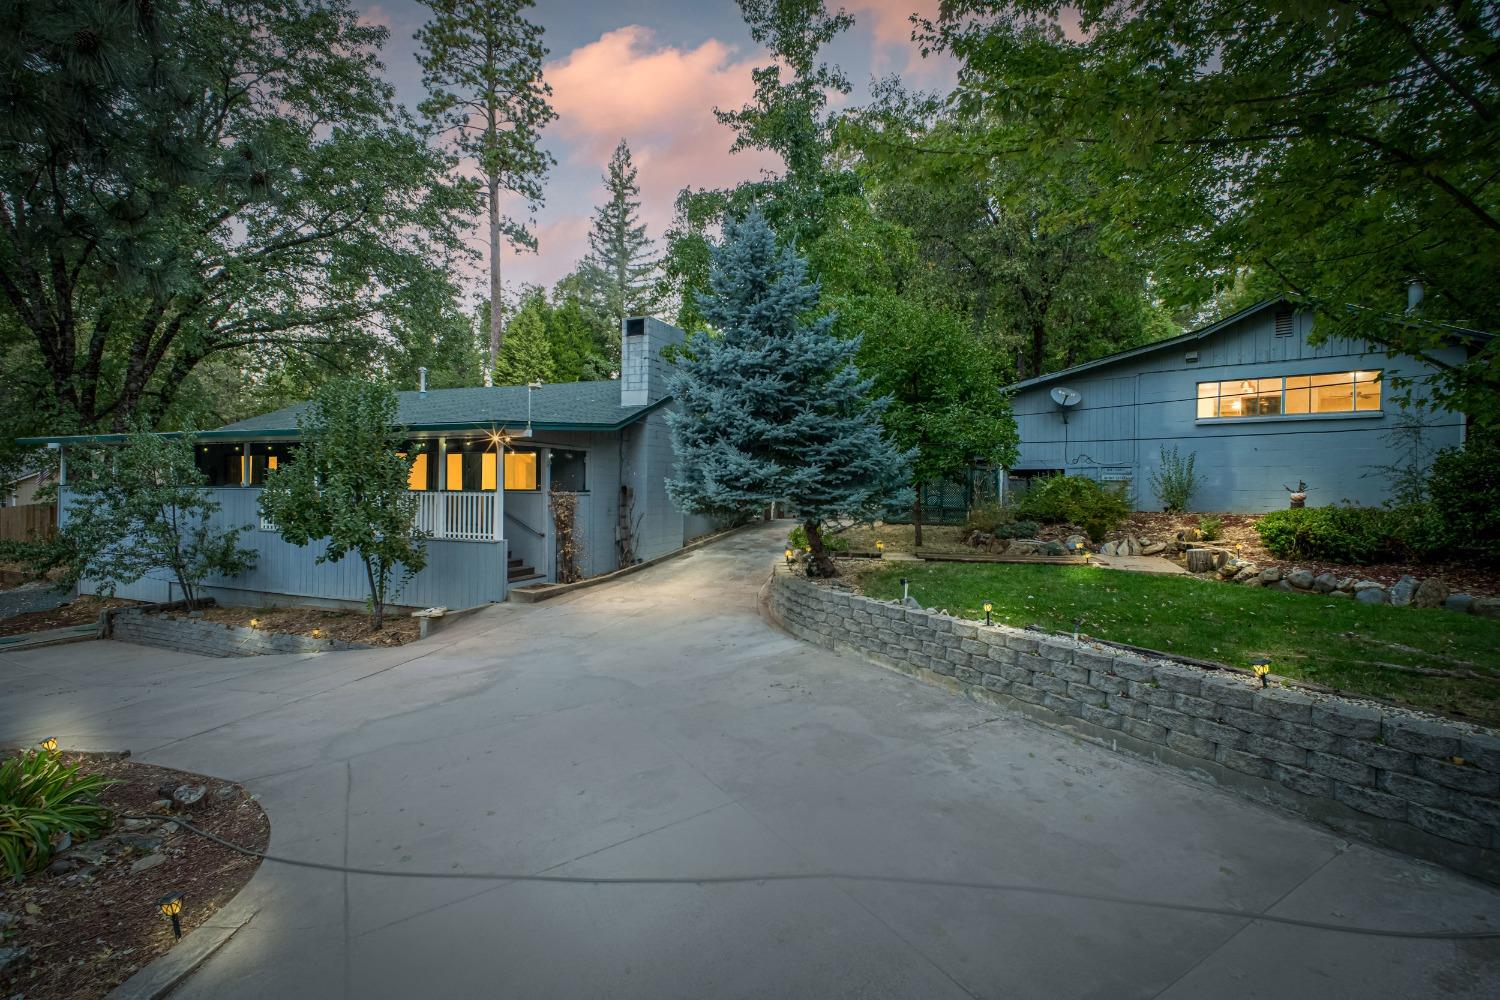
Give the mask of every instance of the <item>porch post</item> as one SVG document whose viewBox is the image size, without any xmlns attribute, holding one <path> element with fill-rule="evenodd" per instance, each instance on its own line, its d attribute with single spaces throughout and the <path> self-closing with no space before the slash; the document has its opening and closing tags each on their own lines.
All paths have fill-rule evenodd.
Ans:
<svg viewBox="0 0 1500 1000">
<path fill-rule="evenodd" d="M 502 543 L 504 539 L 503 527 L 505 480 L 505 470 L 504 466 L 505 450 L 504 440 L 497 442 L 497 480 L 493 504 L 493 541 Z M 506 557 L 506 553 L 502 552 L 502 558 Z"/>
</svg>

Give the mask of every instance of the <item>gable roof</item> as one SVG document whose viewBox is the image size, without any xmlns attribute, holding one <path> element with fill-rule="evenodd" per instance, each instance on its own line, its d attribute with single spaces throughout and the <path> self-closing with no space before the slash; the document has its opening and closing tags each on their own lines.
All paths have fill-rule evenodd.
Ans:
<svg viewBox="0 0 1500 1000">
<path fill-rule="evenodd" d="M 498 386 L 397 392 L 397 422 L 414 432 L 526 426 L 528 419 L 528 392 L 525 386 Z M 545 384 L 531 393 L 530 420 L 533 429 L 560 431 L 610 431 L 622 429 L 671 400 L 665 396 L 641 407 L 620 405 L 620 382 L 614 379 L 583 382 Z M 294 438 L 298 435 L 297 418 L 310 404 L 305 402 L 193 435 L 204 440 L 248 440 L 258 438 Z M 102 434 L 20 439 L 20 444 L 41 444 L 55 442 L 111 442 L 124 440 L 128 434 Z"/>
<path fill-rule="evenodd" d="M 1289 304 L 1285 297 L 1277 297 L 1259 302 L 1207 325 L 1172 338 L 1153 342 L 1112 354 L 1058 371 L 1041 375 L 1006 386 L 1001 391 L 1007 393 L 1030 388 L 1127 359 L 1156 351 L 1202 340 L 1233 324 L 1274 306 Z"/>
</svg>

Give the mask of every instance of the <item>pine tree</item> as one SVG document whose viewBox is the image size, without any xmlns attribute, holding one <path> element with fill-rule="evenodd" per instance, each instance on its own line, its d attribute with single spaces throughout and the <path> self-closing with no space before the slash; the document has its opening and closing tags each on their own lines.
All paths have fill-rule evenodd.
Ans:
<svg viewBox="0 0 1500 1000">
<path fill-rule="evenodd" d="M 617 333 L 626 317 L 653 313 L 661 301 L 656 279 L 660 263 L 644 224 L 637 221 L 640 204 L 637 174 L 626 140 L 622 139 L 613 154 L 603 179 L 607 194 L 607 201 L 596 209 L 592 230 L 589 235 L 590 253 L 585 265 L 586 278 L 598 310 L 608 317 Z M 612 339 L 611 349 L 617 361 L 618 337 Z"/>
<path fill-rule="evenodd" d="M 700 309 L 713 332 L 693 338 L 670 387 L 679 407 L 667 416 L 679 464 L 666 489 L 686 513 L 748 514 L 771 502 L 783 501 L 804 524 L 817 573 L 836 574 L 819 532 L 824 521 L 839 517 L 871 518 L 908 499 L 911 453 L 900 451 L 885 436 L 881 418 L 890 400 L 870 398 L 870 384 L 853 365 L 860 338 L 841 339 L 832 334 L 833 316 L 806 321 L 818 304 L 819 288 L 807 278 L 807 263 L 789 249 L 780 249 L 765 218 L 756 210 L 742 222 L 727 224 L 723 243 L 714 249 L 709 294 L 700 298 Z"/>
<path fill-rule="evenodd" d="M 521 385 L 538 381 L 551 381 L 554 377 L 554 365 L 548 342 L 545 313 L 549 309 L 541 289 L 534 289 L 524 296 L 510 326 L 502 351 L 494 367 L 494 380 L 496 385 Z"/>
<path fill-rule="evenodd" d="M 537 243 L 525 222 L 501 216 L 499 205 L 502 192 L 518 193 L 533 212 L 542 202 L 542 183 L 555 159 L 540 147 L 540 132 L 556 115 L 550 104 L 551 88 L 542 80 L 542 64 L 548 52 L 542 43 L 542 28 L 523 17 L 532 0 L 427 0 L 434 16 L 416 34 L 422 48 L 418 56 L 429 97 L 419 106 L 422 113 L 449 134 L 458 152 L 477 160 L 486 185 L 491 302 L 502 301 L 501 256 L 503 242 L 534 251 Z M 489 363 L 493 367 L 499 358 L 503 336 L 501 310 L 495 309 L 489 318 Z"/>
</svg>

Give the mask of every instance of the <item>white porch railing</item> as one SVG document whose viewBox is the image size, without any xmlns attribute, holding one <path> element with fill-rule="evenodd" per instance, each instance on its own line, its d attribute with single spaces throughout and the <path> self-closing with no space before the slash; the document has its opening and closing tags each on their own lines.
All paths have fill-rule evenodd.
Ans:
<svg viewBox="0 0 1500 1000">
<path fill-rule="evenodd" d="M 417 493 L 419 504 L 415 522 L 417 527 L 436 539 L 494 541 L 500 537 L 495 520 L 497 506 L 495 492 L 424 491 Z"/>
<path fill-rule="evenodd" d="M 434 539 L 482 541 L 498 541 L 500 536 L 496 529 L 496 497 L 493 491 L 476 492 L 444 491 L 413 491 L 419 502 L 414 524 Z M 274 523 L 262 515 L 258 518 L 260 531 L 274 532 L 278 530 Z"/>
</svg>

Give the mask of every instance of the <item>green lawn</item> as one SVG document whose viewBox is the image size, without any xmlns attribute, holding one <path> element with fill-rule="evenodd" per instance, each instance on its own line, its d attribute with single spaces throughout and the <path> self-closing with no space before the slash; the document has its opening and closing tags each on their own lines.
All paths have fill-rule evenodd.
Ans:
<svg viewBox="0 0 1500 1000">
<path fill-rule="evenodd" d="M 1494 724 L 1500 723 L 1500 622 L 1446 611 L 1362 605 L 1347 598 L 1330 598 L 1210 582 L 1186 577 L 1139 574 L 1086 566 L 927 564 L 907 563 L 870 569 L 859 580 L 868 596 L 887 600 L 900 597 L 899 577 L 908 577 L 915 599 L 961 617 L 983 619 L 982 603 L 990 600 L 995 621 L 1016 626 L 1037 625 L 1060 631 L 1078 630 L 1094 637 L 1241 667 L 1260 654 L 1272 658 L 1274 672 L 1355 694 L 1368 694 Z M 1478 673 L 1481 677 L 1435 677 L 1392 670 L 1389 664 Z"/>
</svg>

